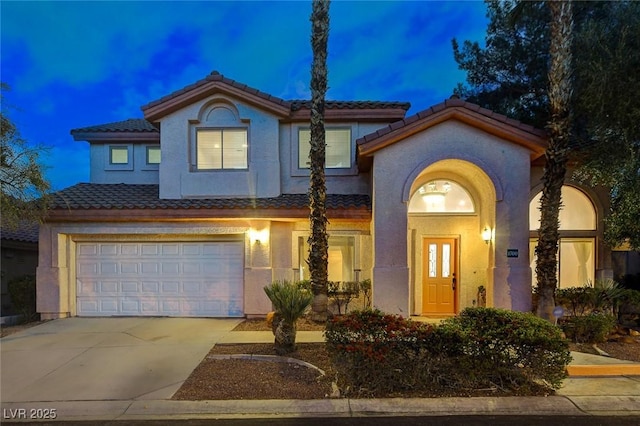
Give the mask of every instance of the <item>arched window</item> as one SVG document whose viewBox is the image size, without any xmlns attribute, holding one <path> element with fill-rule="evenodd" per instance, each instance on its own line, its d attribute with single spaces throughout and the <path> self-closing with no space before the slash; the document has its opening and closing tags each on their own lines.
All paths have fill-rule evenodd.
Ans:
<svg viewBox="0 0 640 426">
<path fill-rule="evenodd" d="M 559 214 L 560 230 L 596 230 L 596 216 L 594 206 L 588 197 L 581 191 L 576 188 L 564 185 L 561 190 L 562 198 L 562 207 Z M 540 200 L 543 192 L 539 192 L 531 202 L 529 210 L 530 230 L 539 230 L 541 213 L 540 210 Z"/>
<path fill-rule="evenodd" d="M 562 205 L 559 216 L 559 223 L 560 237 L 558 249 L 558 284 L 560 288 L 582 286 L 589 283 L 593 283 L 595 275 L 595 247 L 596 213 L 594 206 L 588 197 L 577 188 L 565 185 L 562 189 Z M 530 254 L 533 282 L 534 286 L 536 282 L 535 268 L 536 264 L 535 248 L 537 244 L 537 231 L 540 225 L 540 199 L 542 194 L 538 193 L 530 203 L 529 214 L 531 236 L 530 241 Z"/>
<path fill-rule="evenodd" d="M 408 213 L 471 213 L 475 212 L 474 204 L 468 192 L 460 185 L 455 182 L 447 180 L 432 180 L 420 186 L 412 196 L 409 203 Z"/>
</svg>

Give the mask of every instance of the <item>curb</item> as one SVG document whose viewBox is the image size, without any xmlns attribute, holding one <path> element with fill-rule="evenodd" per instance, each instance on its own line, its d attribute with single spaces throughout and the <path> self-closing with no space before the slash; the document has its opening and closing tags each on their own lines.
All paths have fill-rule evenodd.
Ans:
<svg viewBox="0 0 640 426">
<path fill-rule="evenodd" d="M 640 364 L 618 364 L 596 365 L 567 365 L 567 373 L 572 377 L 589 376 L 602 376 L 606 377 L 615 376 L 640 376 Z"/>
<path fill-rule="evenodd" d="M 301 418 L 333 418 L 385 416 L 485 416 L 513 415 L 524 416 L 583 416 L 587 418 L 601 416 L 613 416 L 640 417 L 640 396 L 619 397 L 607 396 L 599 397 L 593 396 L 575 397 L 561 396 L 539 397 L 482 397 L 420 398 L 290 400 L 221 400 L 199 401 L 155 400 L 114 401 L 71 401 L 20 403 L 10 403 L 2 404 L 3 411 L 15 413 L 20 409 L 26 410 L 26 415 L 37 410 L 55 410 L 55 421 L 97 421 L 211 419 Z M 4 422 L 25 420 L 29 417 L 4 418 Z"/>
</svg>

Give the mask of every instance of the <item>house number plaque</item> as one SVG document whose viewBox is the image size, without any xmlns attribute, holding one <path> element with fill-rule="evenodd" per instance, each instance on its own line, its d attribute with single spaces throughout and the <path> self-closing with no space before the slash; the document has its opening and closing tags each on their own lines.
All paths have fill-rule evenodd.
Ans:
<svg viewBox="0 0 640 426">
<path fill-rule="evenodd" d="M 518 258 L 519 256 L 519 250 L 517 249 L 507 249 L 507 257 L 510 258 Z"/>
</svg>

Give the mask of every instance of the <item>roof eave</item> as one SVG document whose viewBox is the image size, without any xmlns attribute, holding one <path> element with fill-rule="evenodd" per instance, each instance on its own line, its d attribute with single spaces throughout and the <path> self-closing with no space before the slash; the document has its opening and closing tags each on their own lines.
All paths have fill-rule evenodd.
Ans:
<svg viewBox="0 0 640 426">
<path fill-rule="evenodd" d="M 307 219 L 309 215 L 309 208 L 268 209 L 141 209 L 55 209 L 49 211 L 45 222 L 92 222 L 101 221 L 116 222 L 178 220 L 200 219 L 200 220 L 264 218 L 281 219 Z M 367 221 L 371 219 L 371 211 L 367 208 L 361 207 L 359 208 L 349 208 L 327 209 L 327 215 L 329 219 L 345 219 L 357 221 Z"/>
<path fill-rule="evenodd" d="M 403 119 L 406 113 L 406 109 L 398 108 L 363 109 L 333 108 L 331 109 L 325 109 L 324 116 L 325 120 L 330 121 L 351 121 L 374 122 L 389 122 Z M 309 121 L 311 114 L 310 109 L 303 108 L 290 113 L 290 121 Z"/>
<path fill-rule="evenodd" d="M 92 143 L 103 142 L 116 142 L 120 140 L 128 142 L 160 142 L 160 136 L 159 132 L 133 132 L 121 131 L 99 132 L 84 132 L 80 131 L 78 132 L 72 131 L 71 134 L 75 141 L 87 141 Z"/>
</svg>

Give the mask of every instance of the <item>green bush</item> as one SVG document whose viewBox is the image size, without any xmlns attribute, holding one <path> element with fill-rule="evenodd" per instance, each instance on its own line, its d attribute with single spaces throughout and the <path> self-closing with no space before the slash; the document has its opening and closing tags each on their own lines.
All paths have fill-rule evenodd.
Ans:
<svg viewBox="0 0 640 426">
<path fill-rule="evenodd" d="M 586 315 L 593 312 L 610 313 L 615 315 L 626 291 L 622 286 L 613 280 L 608 279 L 606 280 L 596 280 L 594 284 L 588 283 L 586 286 L 565 288 L 556 290 L 556 303 L 562 306 L 573 315 Z"/>
<path fill-rule="evenodd" d="M 406 320 L 399 316 L 385 314 L 378 310 L 355 311 L 340 317 L 334 317 L 328 322 L 325 332 L 327 347 L 333 363 L 339 374 L 339 381 L 345 395 L 351 392 L 371 396 L 388 394 L 397 391 L 416 388 L 424 384 L 429 369 L 425 362 L 429 360 L 424 354 L 424 345 L 433 329 L 430 325 Z"/>
<path fill-rule="evenodd" d="M 557 327 L 533 315 L 489 308 L 468 308 L 459 315 L 436 326 L 406 320 L 399 316 L 385 314 L 377 310 L 357 311 L 330 321 L 325 332 L 327 347 L 338 373 L 343 391 L 349 390 L 375 396 L 389 395 L 396 391 L 411 390 L 447 393 L 447 389 L 467 390 L 497 388 L 507 392 L 526 388 L 535 389 L 557 389 L 566 375 L 566 366 L 571 360 L 567 342 Z"/>
<path fill-rule="evenodd" d="M 561 327 L 568 339 L 575 341 L 577 343 L 596 343 L 605 342 L 608 335 L 614 330 L 617 323 L 616 317 L 612 315 L 603 313 L 594 312 L 587 315 L 570 316 L 564 319 L 560 322 Z"/>
<path fill-rule="evenodd" d="M 36 314 L 36 277 L 32 275 L 25 275 L 13 279 L 8 282 L 8 292 L 11 298 L 13 305 L 17 312 L 23 316 L 23 320 L 27 322 L 35 318 Z"/>
<path fill-rule="evenodd" d="M 559 328 L 532 314 L 493 308 L 467 308 L 455 317 L 444 321 L 443 326 L 458 329 L 463 337 L 462 342 L 463 347 L 457 361 L 463 365 L 459 379 L 463 383 L 468 380 L 475 386 L 497 386 L 503 389 L 514 389 L 535 384 L 545 383 L 553 389 L 558 389 L 566 375 L 566 367 L 571 359 L 567 341 L 563 338 Z"/>
</svg>

